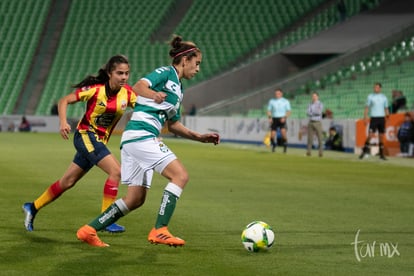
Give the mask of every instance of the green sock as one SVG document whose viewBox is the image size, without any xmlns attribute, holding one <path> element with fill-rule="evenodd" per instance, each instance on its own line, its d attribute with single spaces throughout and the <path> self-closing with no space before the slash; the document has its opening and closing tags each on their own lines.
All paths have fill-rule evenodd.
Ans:
<svg viewBox="0 0 414 276">
<path fill-rule="evenodd" d="M 166 190 L 164 190 L 164 191 L 161 203 L 155 226 L 156 229 L 166 226 L 167 226 L 173 214 L 178 198 L 177 196 L 170 192 Z"/>
<path fill-rule="evenodd" d="M 129 211 L 126 207 L 123 201 L 120 199 L 115 202 L 110 206 L 100 215 L 92 221 L 89 225 L 98 231 L 104 229 L 115 222 L 120 218 L 127 214 Z"/>
</svg>

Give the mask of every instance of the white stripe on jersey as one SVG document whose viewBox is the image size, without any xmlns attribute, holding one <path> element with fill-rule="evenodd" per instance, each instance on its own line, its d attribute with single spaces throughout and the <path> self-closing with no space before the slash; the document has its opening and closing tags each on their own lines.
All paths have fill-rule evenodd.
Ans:
<svg viewBox="0 0 414 276">
<path fill-rule="evenodd" d="M 159 104 L 155 103 L 153 100 L 146 98 L 142 97 L 138 97 L 138 99 L 137 104 L 146 105 L 144 106 L 150 107 L 157 110 L 164 110 L 167 115 L 167 119 L 171 119 L 173 117 L 177 114 L 177 108 L 170 103 L 166 101 L 163 102 Z"/>
<path fill-rule="evenodd" d="M 147 98 L 142 97 L 138 97 L 137 104 L 145 105 L 146 106 L 151 107 L 157 110 L 167 110 L 174 106 L 170 103 L 165 101 L 159 104 L 154 101 L 154 100 Z"/>
<path fill-rule="evenodd" d="M 145 137 L 151 135 L 153 135 L 154 134 L 145 130 L 127 130 L 122 133 L 121 142 L 121 143 L 127 141 L 137 139 L 141 137 Z"/>
<path fill-rule="evenodd" d="M 152 126 L 160 131 L 162 128 L 162 126 L 158 119 L 149 114 L 145 112 L 139 111 L 135 112 L 133 112 L 133 113 L 130 120 L 137 121 L 142 121 Z"/>
</svg>

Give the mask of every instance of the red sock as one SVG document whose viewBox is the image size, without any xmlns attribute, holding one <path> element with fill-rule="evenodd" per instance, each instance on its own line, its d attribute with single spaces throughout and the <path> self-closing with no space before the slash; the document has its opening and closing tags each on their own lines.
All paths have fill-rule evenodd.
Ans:
<svg viewBox="0 0 414 276">
<path fill-rule="evenodd" d="M 119 182 L 114 181 L 108 178 L 105 183 L 103 193 L 102 208 L 101 210 L 102 212 L 106 210 L 115 200 L 117 196 L 118 192 Z"/>
<path fill-rule="evenodd" d="M 59 184 L 59 180 L 58 180 L 47 188 L 45 192 L 34 201 L 34 205 L 36 209 L 37 210 L 38 210 L 45 206 L 56 199 L 64 192 L 60 186 Z"/>
</svg>

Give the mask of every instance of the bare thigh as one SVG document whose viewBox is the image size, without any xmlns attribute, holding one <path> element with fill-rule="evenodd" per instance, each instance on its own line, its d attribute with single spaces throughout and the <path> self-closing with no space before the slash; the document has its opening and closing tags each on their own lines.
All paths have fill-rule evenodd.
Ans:
<svg viewBox="0 0 414 276">
<path fill-rule="evenodd" d="M 183 189 L 187 183 L 189 179 L 188 173 L 187 172 L 185 168 L 182 164 L 178 159 L 175 159 L 169 164 L 167 166 L 162 172 L 161 174 L 165 177 L 171 182 L 177 185 Z"/>
</svg>

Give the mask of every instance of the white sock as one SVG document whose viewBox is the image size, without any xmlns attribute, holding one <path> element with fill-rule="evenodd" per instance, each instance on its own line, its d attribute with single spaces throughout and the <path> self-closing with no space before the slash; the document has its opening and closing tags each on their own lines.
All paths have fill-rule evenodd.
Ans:
<svg viewBox="0 0 414 276">
<path fill-rule="evenodd" d="M 130 211 L 125 203 L 122 198 L 117 200 L 116 199 L 115 203 L 124 216 L 128 214 Z"/>
<path fill-rule="evenodd" d="M 165 190 L 173 194 L 179 198 L 181 196 L 183 189 L 177 185 L 171 182 L 169 182 L 166 187 Z"/>
</svg>

